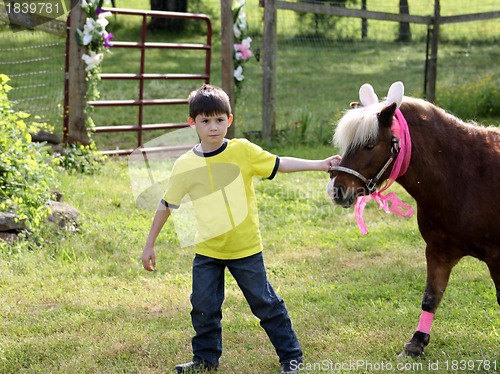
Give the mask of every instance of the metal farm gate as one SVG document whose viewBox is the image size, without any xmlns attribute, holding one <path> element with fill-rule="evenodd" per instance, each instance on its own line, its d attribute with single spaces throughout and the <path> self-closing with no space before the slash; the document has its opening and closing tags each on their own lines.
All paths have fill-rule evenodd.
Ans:
<svg viewBox="0 0 500 374">
<path fill-rule="evenodd" d="M 138 107 L 137 121 L 135 125 L 97 126 L 91 130 L 96 133 L 125 132 L 137 132 L 137 147 L 141 147 L 143 143 L 143 131 L 168 130 L 188 127 L 188 123 L 162 123 L 150 124 L 144 123 L 144 107 L 149 106 L 176 105 L 184 105 L 188 103 L 187 99 L 172 98 L 160 99 L 144 99 L 144 84 L 146 80 L 199 80 L 210 83 L 211 46 L 212 32 L 211 22 L 208 16 L 201 14 L 166 12 L 114 8 L 103 9 L 114 14 L 142 17 L 141 38 L 139 42 L 121 41 L 113 42 L 113 49 L 117 48 L 140 49 L 140 58 L 139 73 L 135 74 L 125 73 L 100 74 L 101 80 L 119 80 L 138 81 L 137 99 L 123 100 L 107 100 L 89 101 L 88 104 L 95 108 L 104 107 Z M 154 49 L 189 50 L 200 50 L 205 51 L 205 68 L 203 74 L 181 74 L 145 73 L 145 65 L 146 51 Z M 147 42 L 147 35 L 148 19 L 152 17 L 159 18 L 194 19 L 205 23 L 207 28 L 206 44 Z M 127 155 L 132 153 L 135 149 L 116 149 L 112 150 L 102 150 L 103 154 Z M 66 108 L 69 101 L 68 97 L 69 93 L 68 81 L 69 61 L 67 57 L 66 62 L 65 98 L 64 99 Z M 65 112 L 64 119 L 64 129 L 68 129 L 68 116 Z M 69 43 L 67 43 L 65 55 L 69 55 Z M 65 131 L 64 136 L 66 140 L 68 134 Z"/>
</svg>

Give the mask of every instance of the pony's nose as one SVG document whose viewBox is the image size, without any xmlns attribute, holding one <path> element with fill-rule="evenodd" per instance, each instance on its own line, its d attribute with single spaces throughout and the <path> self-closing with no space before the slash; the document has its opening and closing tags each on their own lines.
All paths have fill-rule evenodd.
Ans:
<svg viewBox="0 0 500 374">
<path fill-rule="evenodd" d="M 345 190 L 344 186 L 335 186 L 334 189 L 333 193 L 334 195 L 334 200 L 337 204 L 344 205 L 346 198 Z"/>
<path fill-rule="evenodd" d="M 342 185 L 335 186 L 335 177 L 327 184 L 327 192 L 331 200 L 335 203 L 344 207 L 350 207 L 354 203 L 355 195 L 344 186 Z"/>
<path fill-rule="evenodd" d="M 334 187 L 334 191 L 335 203 L 343 207 L 347 208 L 353 205 L 355 199 L 355 195 L 344 186 L 340 185 L 341 186 Z"/>
</svg>

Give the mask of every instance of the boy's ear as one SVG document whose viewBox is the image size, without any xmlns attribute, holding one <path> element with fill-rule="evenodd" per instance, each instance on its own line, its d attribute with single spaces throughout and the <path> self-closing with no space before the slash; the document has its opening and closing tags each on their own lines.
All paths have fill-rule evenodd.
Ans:
<svg viewBox="0 0 500 374">
<path fill-rule="evenodd" d="M 231 126 L 231 125 L 233 121 L 233 116 L 231 113 L 228 118 L 228 127 Z"/>
<path fill-rule="evenodd" d="M 191 127 L 195 125 L 195 121 L 192 117 L 188 117 L 187 122 L 188 120 L 188 123 Z"/>
</svg>

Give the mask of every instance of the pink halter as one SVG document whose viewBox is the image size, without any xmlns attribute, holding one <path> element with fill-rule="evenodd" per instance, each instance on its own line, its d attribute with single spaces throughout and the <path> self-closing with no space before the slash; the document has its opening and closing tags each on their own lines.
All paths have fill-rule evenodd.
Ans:
<svg viewBox="0 0 500 374">
<path fill-rule="evenodd" d="M 393 191 L 385 195 L 381 194 L 388 189 L 396 179 L 405 174 L 409 166 L 411 154 L 411 140 L 407 122 L 399 108 L 395 112 L 395 116 L 391 128 L 392 135 L 400 140 L 400 151 L 395 161 L 389 177 L 384 186 L 379 191 L 375 191 L 370 195 L 358 197 L 354 208 L 356 221 L 360 230 L 363 235 L 368 233 L 366 225 L 362 216 L 367 203 L 372 199 L 379 205 L 379 209 L 383 209 L 388 214 L 392 212 L 398 216 L 409 217 L 413 215 L 413 210 L 412 206 L 401 201 Z"/>
</svg>

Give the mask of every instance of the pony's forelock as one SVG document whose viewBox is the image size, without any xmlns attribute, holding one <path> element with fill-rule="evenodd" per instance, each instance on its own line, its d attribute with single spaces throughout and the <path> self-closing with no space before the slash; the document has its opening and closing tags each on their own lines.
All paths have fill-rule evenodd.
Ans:
<svg viewBox="0 0 500 374">
<path fill-rule="evenodd" d="M 345 155 L 349 150 L 363 146 L 376 139 L 378 132 L 378 118 L 377 116 L 383 107 L 382 103 L 377 105 L 371 105 L 367 107 L 358 107 L 353 109 L 347 110 L 338 123 L 334 135 L 333 142 L 338 147 L 341 154 Z"/>
</svg>

